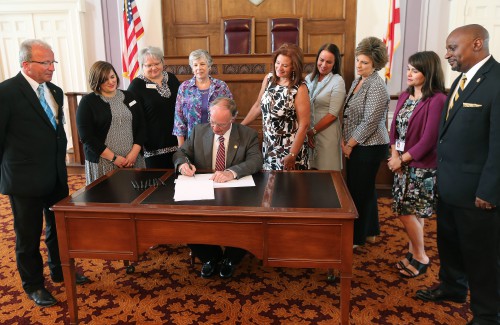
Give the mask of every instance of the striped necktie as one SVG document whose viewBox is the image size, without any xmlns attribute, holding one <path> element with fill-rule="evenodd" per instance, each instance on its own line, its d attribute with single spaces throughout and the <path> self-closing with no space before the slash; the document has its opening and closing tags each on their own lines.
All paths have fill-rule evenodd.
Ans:
<svg viewBox="0 0 500 325">
<path fill-rule="evenodd" d="M 43 85 L 39 85 L 37 89 L 38 94 L 39 96 L 39 100 L 46 114 L 54 128 L 55 130 L 57 127 L 56 119 L 55 117 L 52 110 L 46 100 L 44 94 L 44 89 Z"/>
<path fill-rule="evenodd" d="M 459 83 L 457 91 L 453 97 L 451 98 L 448 109 L 446 119 L 447 119 L 449 115 L 451 110 L 463 91 L 467 78 L 465 74 L 464 74 Z"/>
<path fill-rule="evenodd" d="M 219 146 L 217 151 L 215 169 L 217 171 L 224 171 L 225 169 L 225 151 L 224 138 L 221 134 L 218 139 L 219 143 Z"/>
</svg>

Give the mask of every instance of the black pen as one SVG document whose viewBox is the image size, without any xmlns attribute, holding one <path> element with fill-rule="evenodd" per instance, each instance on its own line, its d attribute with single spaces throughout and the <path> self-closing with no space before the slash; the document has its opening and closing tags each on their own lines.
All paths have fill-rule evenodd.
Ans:
<svg viewBox="0 0 500 325">
<path fill-rule="evenodd" d="M 186 152 L 185 149 L 181 148 L 180 150 L 182 151 L 185 156 L 186 162 L 191 170 L 192 170 L 192 165 Z M 193 173 L 193 177 L 195 176 Z"/>
</svg>

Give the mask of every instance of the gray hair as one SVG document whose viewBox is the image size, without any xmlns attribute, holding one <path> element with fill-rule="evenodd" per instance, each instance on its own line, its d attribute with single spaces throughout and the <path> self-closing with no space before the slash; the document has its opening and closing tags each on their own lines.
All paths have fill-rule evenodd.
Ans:
<svg viewBox="0 0 500 325">
<path fill-rule="evenodd" d="M 164 56 L 163 52 L 160 48 L 156 47 L 149 46 L 140 50 L 138 56 L 138 60 L 141 66 L 143 65 L 147 57 L 151 57 L 155 59 L 160 60 L 163 65 L 164 63 Z"/>
<path fill-rule="evenodd" d="M 193 69 L 193 63 L 195 60 L 204 59 L 207 63 L 208 67 L 211 67 L 213 63 L 213 62 L 212 58 L 208 52 L 208 51 L 202 49 L 198 49 L 193 51 L 192 51 L 189 56 L 189 64 Z"/>
<path fill-rule="evenodd" d="M 210 103 L 210 108 L 211 108 L 217 105 L 224 108 L 229 110 L 231 114 L 231 115 L 234 119 L 237 116 L 238 112 L 236 104 L 234 100 L 228 97 L 218 97 Z"/>
<path fill-rule="evenodd" d="M 51 50 L 52 50 L 51 46 L 47 43 L 44 41 L 37 39 L 30 39 L 23 41 L 20 45 L 19 55 L 19 59 L 20 67 L 22 67 L 22 63 L 27 61 L 31 61 L 32 59 L 32 49 L 34 45 L 37 45 L 46 49 Z"/>
</svg>

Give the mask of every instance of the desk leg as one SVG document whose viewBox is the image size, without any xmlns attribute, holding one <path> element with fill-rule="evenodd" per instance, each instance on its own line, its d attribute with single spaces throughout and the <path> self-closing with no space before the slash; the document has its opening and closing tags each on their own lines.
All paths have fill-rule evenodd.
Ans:
<svg viewBox="0 0 500 325">
<path fill-rule="evenodd" d="M 74 259 L 71 257 L 67 263 L 62 262 L 62 267 L 67 298 L 68 309 L 70 320 L 70 324 L 78 324 L 78 311 L 76 291 L 76 285 L 75 268 Z"/>
<path fill-rule="evenodd" d="M 344 274 L 341 274 L 341 278 L 340 285 L 341 283 L 340 294 L 340 300 L 341 322 L 342 325 L 348 325 L 350 316 L 350 303 L 351 283 L 352 275 L 345 276 Z"/>
</svg>

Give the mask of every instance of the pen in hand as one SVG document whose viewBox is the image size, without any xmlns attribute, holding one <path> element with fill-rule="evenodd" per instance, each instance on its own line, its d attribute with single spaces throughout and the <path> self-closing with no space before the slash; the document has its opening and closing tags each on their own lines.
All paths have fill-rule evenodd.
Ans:
<svg viewBox="0 0 500 325">
<path fill-rule="evenodd" d="M 182 151 L 185 156 L 186 162 L 188 165 L 191 171 L 192 169 L 193 171 L 192 165 L 188 156 L 185 150 L 186 149 L 181 148 L 180 150 Z M 195 176 L 193 172 L 193 177 Z"/>
</svg>

